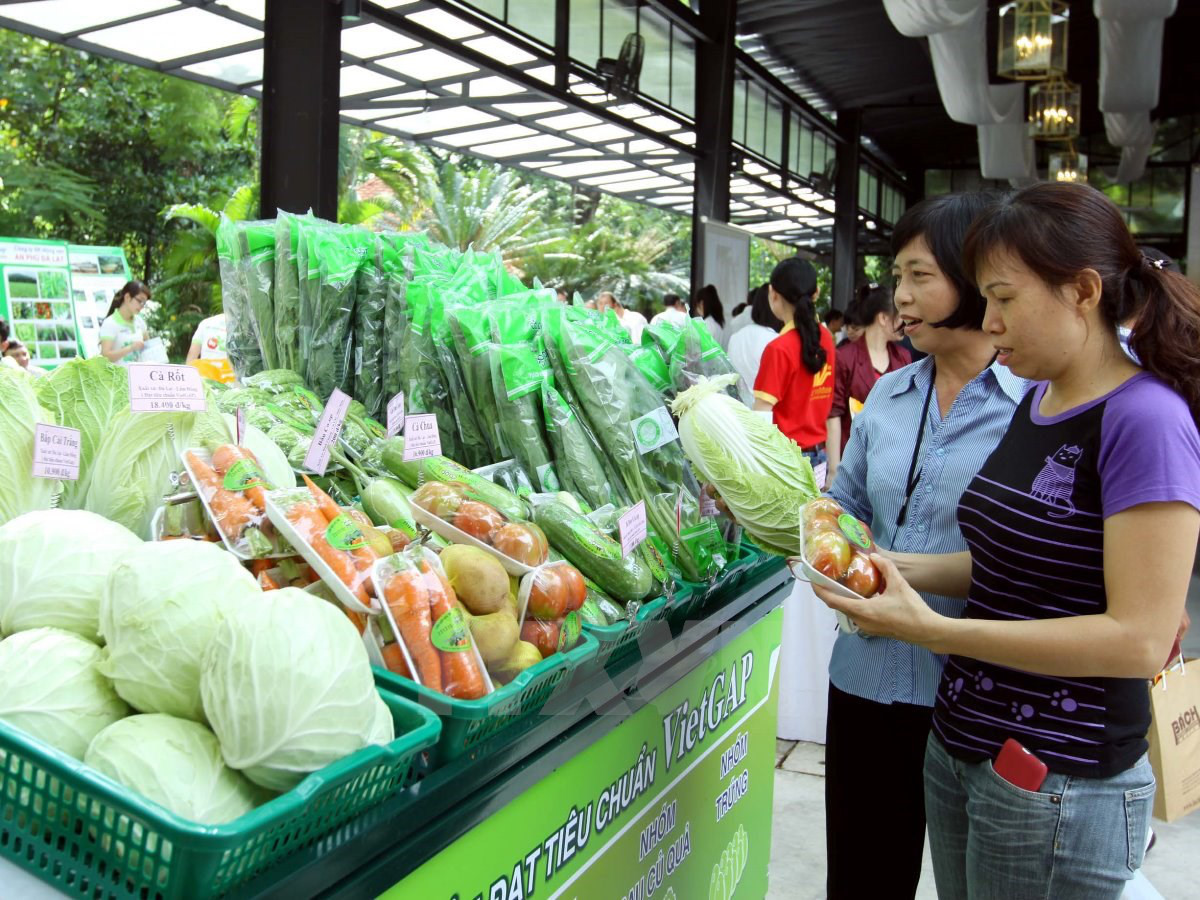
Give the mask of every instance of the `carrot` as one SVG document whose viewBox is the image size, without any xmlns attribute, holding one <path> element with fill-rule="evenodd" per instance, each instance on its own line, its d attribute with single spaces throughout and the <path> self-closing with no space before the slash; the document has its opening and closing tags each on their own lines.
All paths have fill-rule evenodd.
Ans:
<svg viewBox="0 0 1200 900">
<path fill-rule="evenodd" d="M 308 475 L 304 474 L 303 478 L 319 509 L 328 522 L 332 521 L 343 513 L 342 509 L 326 492 L 314 483 Z"/>
<path fill-rule="evenodd" d="M 244 460 L 251 461 L 257 468 L 258 462 L 252 452 L 236 445 L 230 444 L 223 444 L 214 450 L 212 456 L 213 466 L 219 474 L 223 476 L 238 462 Z M 265 491 L 261 485 L 252 485 L 244 490 L 244 495 L 249 498 L 265 517 L 266 504 Z"/>
<path fill-rule="evenodd" d="M 467 649 L 455 651 L 438 651 L 442 665 L 442 689 L 444 693 L 457 699 L 470 700 L 482 698 L 488 691 L 473 650 Z M 423 558 L 418 564 L 424 576 L 424 583 L 427 588 L 432 619 L 435 623 L 452 610 L 455 603 L 455 596 L 446 579 Z"/>
<path fill-rule="evenodd" d="M 249 569 L 251 573 L 257 576 L 275 567 L 277 561 L 272 559 L 256 559 L 249 562 Z"/>
<path fill-rule="evenodd" d="M 349 609 L 345 609 L 346 614 L 361 635 L 365 633 L 367 622 L 367 617 L 363 614 Z"/>
<path fill-rule="evenodd" d="M 422 685 L 436 691 L 442 692 L 442 664 L 437 651 L 433 646 L 431 637 L 432 617 L 428 591 L 421 575 L 414 571 L 410 570 L 396 573 L 389 578 L 384 589 L 384 598 L 417 670 Z"/>
<path fill-rule="evenodd" d="M 401 647 L 396 643 L 391 643 L 384 646 L 381 650 L 386 669 L 391 672 L 411 679 L 411 673 Z"/>
<path fill-rule="evenodd" d="M 271 576 L 266 570 L 259 573 L 257 577 L 260 587 L 263 591 L 276 590 L 281 587 Z"/>
<path fill-rule="evenodd" d="M 193 473 L 200 483 L 199 487 L 205 490 L 207 502 L 215 522 L 230 539 L 235 542 L 240 539 L 246 528 L 261 520 L 262 513 L 256 511 L 251 501 L 242 495 L 224 488 L 220 478 L 214 470 L 194 453 L 188 451 L 188 463 Z"/>
<path fill-rule="evenodd" d="M 342 582 L 363 606 L 370 608 L 371 602 L 365 588 L 365 578 L 356 565 L 354 558 L 349 552 L 338 550 L 330 545 L 324 533 L 329 523 L 312 503 L 296 502 L 285 512 L 289 521 Z"/>
</svg>

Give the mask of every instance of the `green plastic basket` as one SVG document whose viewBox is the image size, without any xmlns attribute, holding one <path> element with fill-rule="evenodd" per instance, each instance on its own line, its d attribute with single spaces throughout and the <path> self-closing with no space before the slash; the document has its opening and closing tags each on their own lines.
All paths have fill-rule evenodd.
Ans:
<svg viewBox="0 0 1200 900">
<path fill-rule="evenodd" d="M 98 900 L 164 900 L 223 897 L 289 854 L 320 841 L 341 825 L 408 786 L 414 777 L 418 754 L 436 744 L 441 722 L 426 710 L 382 689 L 379 693 L 391 711 L 399 737 L 388 745 L 367 747 L 309 776 L 297 787 L 230 823 L 213 827 L 193 823 L 134 793 L 65 755 L 0 721 L 0 854 L 67 894 Z"/>
<path fill-rule="evenodd" d="M 597 640 L 586 633 L 585 627 L 579 643 L 570 650 L 554 654 L 519 674 L 513 681 L 478 700 L 458 700 L 420 685 L 409 679 L 382 669 L 375 669 L 377 681 L 401 696 L 430 710 L 442 719 L 442 732 L 434 754 L 439 765 L 476 751 L 484 743 L 505 733 L 510 733 L 541 712 L 556 690 L 567 690 L 577 672 L 586 669 L 598 652 Z"/>
<path fill-rule="evenodd" d="M 664 621 L 671 607 L 671 601 L 663 596 L 641 606 L 634 620 L 626 620 L 606 626 L 584 624 L 584 631 L 594 637 L 599 645 L 596 661 L 598 665 L 606 667 L 621 661 L 630 654 L 639 651 L 641 637 L 658 622 Z M 677 587 L 675 603 L 686 602 L 684 594 L 688 589 L 685 584 Z"/>
<path fill-rule="evenodd" d="M 669 610 L 668 617 L 673 628 L 678 629 L 689 621 L 700 618 L 700 611 L 711 600 L 718 596 L 724 596 L 734 592 L 744 581 L 757 564 L 762 553 L 744 541 L 738 548 L 738 556 L 727 565 L 712 581 L 702 584 L 683 581 L 679 583 L 689 588 L 690 595 L 683 603 L 678 602 Z"/>
</svg>

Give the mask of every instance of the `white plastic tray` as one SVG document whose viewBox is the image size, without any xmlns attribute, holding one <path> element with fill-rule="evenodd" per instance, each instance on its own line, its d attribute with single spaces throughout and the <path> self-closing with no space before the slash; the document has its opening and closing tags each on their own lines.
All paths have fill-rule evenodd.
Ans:
<svg viewBox="0 0 1200 900">
<path fill-rule="evenodd" d="M 248 553 L 245 547 L 231 541 L 227 536 L 214 515 L 208 499 L 202 490 L 188 459 L 188 453 L 195 453 L 202 459 L 211 464 L 211 454 L 205 448 L 189 448 L 180 454 L 180 459 L 191 485 L 204 509 L 206 515 L 226 549 L 240 560 L 245 561 L 260 559 L 277 559 L 295 555 L 289 547 L 280 547 L 278 538 L 265 534 L 275 548 L 275 552 L 258 556 Z"/>
<path fill-rule="evenodd" d="M 810 582 L 827 589 L 845 598 L 865 600 L 869 598 L 863 597 L 842 584 L 828 577 L 810 565 L 804 554 L 805 540 L 805 531 L 802 517 L 799 525 L 800 547 L 800 568 Z M 857 634 L 860 630 L 858 626 L 840 611 L 835 610 L 840 630 L 850 634 Z"/>
</svg>

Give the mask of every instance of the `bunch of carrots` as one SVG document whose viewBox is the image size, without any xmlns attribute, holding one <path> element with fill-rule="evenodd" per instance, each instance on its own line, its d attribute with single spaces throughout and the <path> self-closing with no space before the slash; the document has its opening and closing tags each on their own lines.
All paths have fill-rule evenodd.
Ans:
<svg viewBox="0 0 1200 900">
<path fill-rule="evenodd" d="M 211 464 L 193 451 L 187 451 L 186 456 L 189 468 L 196 482 L 196 487 L 205 501 L 214 523 L 231 545 L 245 544 L 250 550 L 250 556 L 261 556 L 271 552 L 274 548 L 266 531 L 270 526 L 266 518 L 265 487 L 263 483 L 252 483 L 242 490 L 230 490 L 224 486 L 224 479 L 229 470 L 240 461 L 248 461 L 257 466 L 257 461 L 252 452 L 235 444 L 218 445 L 212 452 Z"/>
<path fill-rule="evenodd" d="M 432 642 L 432 628 L 444 616 L 451 615 L 458 602 L 451 585 L 439 565 L 431 561 L 422 547 L 396 556 L 397 568 L 384 585 L 384 598 L 391 618 L 411 657 L 421 684 L 426 687 L 457 699 L 470 700 L 482 698 L 488 690 L 478 658 L 475 654 L 468 627 L 461 646 L 454 650 L 439 649 Z"/>
</svg>

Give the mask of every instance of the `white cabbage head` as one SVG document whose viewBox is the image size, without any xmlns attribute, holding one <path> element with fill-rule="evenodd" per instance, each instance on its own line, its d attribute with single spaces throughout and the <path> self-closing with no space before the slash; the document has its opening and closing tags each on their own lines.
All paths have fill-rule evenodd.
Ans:
<svg viewBox="0 0 1200 900">
<path fill-rule="evenodd" d="M 356 629 L 339 607 L 292 587 L 264 593 L 262 603 L 244 604 L 240 612 L 220 624 L 204 658 L 200 687 L 204 708 L 228 764 L 262 786 L 279 792 L 293 788 L 308 774 L 364 747 L 371 738 L 379 703 L 366 650 Z"/>
<path fill-rule="evenodd" d="M 139 712 L 164 714 L 204 722 L 199 686 L 202 656 L 222 622 L 241 607 L 261 603 L 263 595 L 255 580 L 233 555 L 211 543 L 181 540 L 146 544 L 117 561 L 110 574 L 100 606 L 100 632 L 106 643 L 100 670 L 112 680 L 118 693 Z"/>
<path fill-rule="evenodd" d="M 128 529 L 91 512 L 80 510 L 53 509 L 29 512 L 0 526 L 0 633 L 10 634 L 37 627 L 61 628 L 98 643 L 98 623 L 100 599 L 109 573 L 119 559 L 142 545 L 142 541 Z"/>
<path fill-rule="evenodd" d="M 0 719 L 77 759 L 82 759 L 89 744 L 96 734 L 128 714 L 129 709 L 98 669 L 102 651 L 96 645 L 73 633 L 51 628 L 39 628 L 20 632 L 0 642 Z"/>
<path fill-rule="evenodd" d="M 368 743 L 382 745 L 392 742 L 395 738 L 395 725 L 391 711 L 376 692 L 376 707 L 374 721 L 368 739 Z"/>
<path fill-rule="evenodd" d="M 217 739 L 208 728 L 195 722 L 161 714 L 147 714 L 128 717 L 104 729 L 93 739 L 84 756 L 87 765 L 134 792 L 160 804 L 181 817 L 202 824 L 216 825 L 232 821 L 269 799 L 270 795 L 224 764 Z"/>
</svg>

